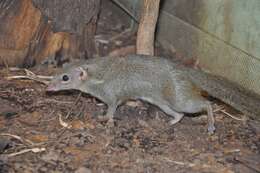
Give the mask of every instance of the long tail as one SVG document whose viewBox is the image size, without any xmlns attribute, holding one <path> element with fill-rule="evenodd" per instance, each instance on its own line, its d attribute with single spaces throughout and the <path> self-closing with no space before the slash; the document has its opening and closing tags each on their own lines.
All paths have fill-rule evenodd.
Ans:
<svg viewBox="0 0 260 173">
<path fill-rule="evenodd" d="M 212 96 L 219 99 L 224 102 L 230 105 L 236 109 L 247 115 L 254 116 L 259 118 L 260 116 L 260 96 L 254 93 L 250 92 L 234 83 L 227 80 L 221 77 L 219 77 L 203 72 L 199 70 L 191 69 L 187 69 L 189 77 L 190 77 L 193 82 L 203 90 L 207 92 Z"/>
</svg>

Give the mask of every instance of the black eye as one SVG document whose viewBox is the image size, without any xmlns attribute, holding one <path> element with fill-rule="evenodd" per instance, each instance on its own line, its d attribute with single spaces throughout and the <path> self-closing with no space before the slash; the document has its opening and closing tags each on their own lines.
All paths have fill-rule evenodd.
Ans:
<svg viewBox="0 0 260 173">
<path fill-rule="evenodd" d="M 68 81 L 69 79 L 68 75 L 63 75 L 62 80 L 64 81 Z"/>
</svg>

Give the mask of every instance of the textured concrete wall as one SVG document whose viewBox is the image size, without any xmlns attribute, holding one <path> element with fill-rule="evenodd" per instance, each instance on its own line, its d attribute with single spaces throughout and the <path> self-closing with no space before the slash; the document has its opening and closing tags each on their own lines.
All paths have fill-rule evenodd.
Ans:
<svg viewBox="0 0 260 173">
<path fill-rule="evenodd" d="M 164 0 L 161 7 L 157 36 L 158 41 L 161 42 L 166 49 L 173 47 L 185 56 L 189 58 L 198 58 L 201 66 L 206 70 L 214 74 L 223 76 L 259 94 L 260 94 L 260 0 L 254 0 L 247 1 L 243 0 Z M 123 0 L 115 0 L 122 4 L 131 11 L 138 17 L 138 10 L 140 10 L 141 1 Z"/>
</svg>

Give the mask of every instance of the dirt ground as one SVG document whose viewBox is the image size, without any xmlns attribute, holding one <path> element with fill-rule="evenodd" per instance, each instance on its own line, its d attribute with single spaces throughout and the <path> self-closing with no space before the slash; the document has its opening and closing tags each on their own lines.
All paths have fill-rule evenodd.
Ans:
<svg viewBox="0 0 260 173">
<path fill-rule="evenodd" d="M 162 172 L 169 173 L 173 172 L 180 173 L 249 173 L 260 172 L 260 121 L 246 117 L 219 101 L 209 97 L 214 107 L 214 114 L 216 121 L 216 133 L 211 136 L 207 134 L 207 115 L 187 116 L 180 122 L 175 125 L 168 124 L 171 118 L 163 113 L 156 107 L 147 103 L 133 102 L 123 105 L 117 110 L 115 127 L 111 128 L 106 127 L 105 123 L 98 121 L 97 116 L 106 113 L 106 105 L 92 97 L 75 91 L 52 93 L 45 93 L 46 86 L 37 82 L 29 80 L 8 80 L 4 77 L 24 74 L 24 70 L 12 71 L 5 68 L 0 70 L 0 172 L 53 172 L 57 173 L 64 172 L 90 173 L 94 172 L 107 173 L 120 173 L 124 172 L 135 173 L 149 173 Z M 126 16 L 120 13 L 107 1 L 100 17 L 96 39 L 100 56 L 106 55 L 113 51 L 117 53 L 123 47 L 127 53 L 133 50 L 130 45 L 134 45 L 135 38 L 134 33 L 128 32 L 117 34 L 127 29 L 129 25 L 123 22 Z M 61 69 L 49 68 L 35 68 L 31 69 L 35 74 L 52 75 Z M 166 54 L 161 49 L 157 49 L 157 54 Z M 240 120 L 232 119 L 228 114 L 242 119 Z"/>
</svg>

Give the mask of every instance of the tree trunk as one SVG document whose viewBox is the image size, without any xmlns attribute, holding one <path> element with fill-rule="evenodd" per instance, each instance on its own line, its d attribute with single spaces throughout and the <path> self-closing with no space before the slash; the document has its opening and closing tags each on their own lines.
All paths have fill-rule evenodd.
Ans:
<svg viewBox="0 0 260 173">
<path fill-rule="evenodd" d="M 137 54 L 154 55 L 154 40 L 155 30 L 159 12 L 159 8 L 160 0 L 143 0 L 143 8 L 142 12 L 139 26 L 137 34 Z"/>
<path fill-rule="evenodd" d="M 34 64 L 38 64 L 50 57 L 56 59 L 61 57 L 64 58 L 70 58 L 86 56 L 91 57 L 94 50 L 94 38 L 96 21 L 100 7 L 100 0 L 87 0 L 85 1 L 79 0 L 6 0 L 0 0 L 0 65 L 19 66 L 23 65 L 27 66 L 31 66 Z"/>
</svg>

